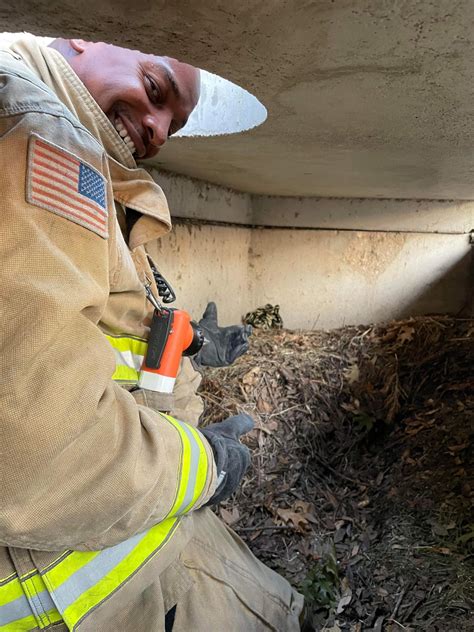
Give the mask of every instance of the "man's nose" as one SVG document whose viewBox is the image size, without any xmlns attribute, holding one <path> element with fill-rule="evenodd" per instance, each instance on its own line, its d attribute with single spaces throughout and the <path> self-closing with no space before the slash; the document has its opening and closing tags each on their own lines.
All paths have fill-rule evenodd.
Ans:
<svg viewBox="0 0 474 632">
<path fill-rule="evenodd" d="M 155 147 L 159 148 L 167 141 L 171 119 L 170 115 L 161 110 L 155 113 L 147 115 L 144 120 L 144 124 L 147 130 L 150 144 Z"/>
</svg>

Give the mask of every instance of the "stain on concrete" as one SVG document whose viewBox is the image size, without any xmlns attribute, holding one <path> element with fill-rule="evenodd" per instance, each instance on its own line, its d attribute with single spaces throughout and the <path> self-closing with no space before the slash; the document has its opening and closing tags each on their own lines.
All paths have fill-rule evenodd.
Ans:
<svg viewBox="0 0 474 632">
<path fill-rule="evenodd" d="M 387 65 L 369 64 L 364 65 L 349 65 L 330 68 L 322 69 L 317 72 L 312 74 L 312 79 L 324 81 L 346 76 L 351 76 L 359 74 L 373 74 L 400 75 L 419 74 L 422 68 L 420 64 Z"/>
<path fill-rule="evenodd" d="M 349 234 L 343 258 L 344 263 L 351 268 L 351 271 L 361 273 L 365 278 L 374 280 L 386 271 L 389 266 L 400 256 L 406 241 L 407 235 L 400 233 L 384 233 L 356 232 Z"/>
</svg>

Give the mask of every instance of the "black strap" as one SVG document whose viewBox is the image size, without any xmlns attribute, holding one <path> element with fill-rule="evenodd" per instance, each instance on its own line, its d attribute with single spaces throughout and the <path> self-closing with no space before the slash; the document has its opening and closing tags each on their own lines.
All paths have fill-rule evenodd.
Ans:
<svg viewBox="0 0 474 632">
<path fill-rule="evenodd" d="M 177 606 L 175 604 L 172 609 L 167 612 L 165 616 L 165 632 L 172 632 L 172 631 L 174 624 Z"/>
<path fill-rule="evenodd" d="M 126 207 L 126 217 L 127 237 L 127 241 L 129 237 L 132 229 L 135 224 L 142 215 L 137 211 L 128 207 Z"/>
</svg>

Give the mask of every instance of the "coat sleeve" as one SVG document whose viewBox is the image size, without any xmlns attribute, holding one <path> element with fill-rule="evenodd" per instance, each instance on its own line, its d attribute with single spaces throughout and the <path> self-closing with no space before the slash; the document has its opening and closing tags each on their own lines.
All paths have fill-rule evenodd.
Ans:
<svg viewBox="0 0 474 632">
<path fill-rule="evenodd" d="M 21 79 L 0 71 L 0 178 L 2 229 L 0 239 L 0 307 L 2 314 L 0 359 L 2 379 L 0 385 L 2 510 L 0 514 L 0 542 L 6 545 L 46 550 L 100 548 L 113 545 L 173 515 L 181 515 L 206 503 L 215 488 L 215 467 L 210 446 L 196 429 L 137 404 L 133 397 L 111 380 L 115 366 L 114 353 L 97 325 L 108 299 L 108 238 L 64 210 L 64 190 L 54 192 L 60 200 L 55 210 L 52 195 L 41 205 L 31 198 L 31 138 L 40 138 L 73 156 L 76 160 L 108 178 L 102 149 L 88 133 L 67 116 L 52 96 L 28 86 L 29 108 L 9 108 L 26 92 Z M 111 231 L 115 223 L 111 198 L 107 206 Z M 74 211 L 81 215 L 80 201 Z"/>
</svg>

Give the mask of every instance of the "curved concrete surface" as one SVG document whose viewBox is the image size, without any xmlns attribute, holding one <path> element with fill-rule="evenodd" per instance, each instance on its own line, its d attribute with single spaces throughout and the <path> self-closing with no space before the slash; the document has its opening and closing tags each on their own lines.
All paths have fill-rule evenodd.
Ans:
<svg viewBox="0 0 474 632">
<path fill-rule="evenodd" d="M 319 0 L 304 2 L 282 0 L 235 2 L 224 0 L 194 2 L 155 0 L 106 0 L 18 0 L 14 3 L 0 0 L 0 30 L 28 30 L 37 34 L 74 36 L 111 41 L 118 44 L 173 55 L 230 79 L 256 95 L 269 111 L 268 121 L 260 127 L 237 136 L 206 139 L 174 139 L 156 161 L 162 167 L 244 191 L 277 195 L 459 199 L 474 199 L 474 47 L 472 33 L 474 3 L 470 0 Z"/>
</svg>

